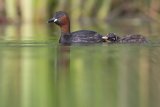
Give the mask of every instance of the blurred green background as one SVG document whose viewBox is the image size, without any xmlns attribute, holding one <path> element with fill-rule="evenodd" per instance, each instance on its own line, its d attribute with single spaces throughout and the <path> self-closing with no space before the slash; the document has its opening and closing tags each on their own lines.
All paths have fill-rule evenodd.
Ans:
<svg viewBox="0 0 160 107">
<path fill-rule="evenodd" d="M 159 22 L 160 12 L 160 0 L 0 0 L 0 107 L 160 107 L 160 87 L 159 82 L 160 70 L 159 66 L 160 62 L 160 46 L 159 42 L 160 26 Z M 134 33 L 138 33 L 143 35 L 148 39 L 152 41 L 148 44 L 144 45 L 118 44 L 104 44 L 85 46 L 75 45 L 77 46 L 62 46 L 57 43 L 60 35 L 60 30 L 56 25 L 47 23 L 48 19 L 57 11 L 65 11 L 69 14 L 71 21 L 71 27 L 72 31 L 83 29 L 87 29 L 94 30 L 104 35 L 110 32 L 114 32 L 120 35 L 124 35 Z"/>
<path fill-rule="evenodd" d="M 44 0 L 15 0 L 11 0 L 13 1 L 7 0 L 0 0 L 0 16 L 1 22 L 6 20 L 10 22 L 22 22 L 20 21 L 26 22 L 30 21 L 42 23 L 47 18 L 53 15 L 54 12 L 59 10 L 68 12 L 73 20 L 76 20 L 83 17 L 83 18 L 87 17 L 95 19 L 97 18 L 100 19 L 110 19 L 129 16 L 141 16 L 141 17 L 153 19 L 159 21 L 160 13 L 159 14 L 160 8 L 160 1 L 158 0 L 137 0 L 139 1 L 133 0 L 75 0 Z"/>
<path fill-rule="evenodd" d="M 5 26 L 1 27 L 2 30 L 0 30 L 1 34 L 5 32 L 7 39 L 20 38 L 25 40 L 29 38 L 33 39 L 33 35 L 38 35 L 35 40 L 40 39 L 46 39 L 41 36 L 44 35 L 48 35 L 47 20 L 53 16 L 54 12 L 59 11 L 64 11 L 68 13 L 70 17 L 71 21 L 71 30 L 73 31 L 81 29 L 87 29 L 96 30 L 104 35 L 110 32 L 114 32 L 119 34 L 124 35 L 132 33 L 140 33 L 146 36 L 154 36 L 159 34 L 159 22 L 160 12 L 159 14 L 160 8 L 160 0 L 137 0 L 139 1 L 133 0 L 75 0 L 36 0 L 0 0 L 0 25 L 7 25 L 9 24 L 13 26 L 7 27 L 7 31 L 3 30 Z M 12 36 L 16 33 L 9 33 L 8 30 L 11 32 L 26 32 L 21 34 L 15 34 L 17 35 L 21 35 L 20 37 L 16 37 Z M 57 27 L 54 26 L 50 27 L 48 28 L 53 28 L 52 31 L 58 31 Z M 0 40 L 4 37 L 0 36 Z M 21 24 L 21 27 L 17 26 Z M 58 34 L 57 32 L 53 34 Z M 49 36 L 52 33 L 50 32 Z"/>
</svg>

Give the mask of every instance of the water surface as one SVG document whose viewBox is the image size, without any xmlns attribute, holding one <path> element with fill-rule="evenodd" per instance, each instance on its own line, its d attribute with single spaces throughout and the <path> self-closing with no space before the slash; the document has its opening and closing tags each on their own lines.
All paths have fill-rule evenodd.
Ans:
<svg viewBox="0 0 160 107">
<path fill-rule="evenodd" d="M 48 36 L 51 35 L 58 35 L 58 30 L 53 33 L 49 31 L 47 27 L 42 26 L 38 26 L 38 33 L 35 26 L 25 25 L 27 26 L 9 26 L 3 30 L 1 30 L 0 53 L 0 107 L 159 107 L 160 93 L 160 84 L 159 86 L 160 71 L 159 67 L 160 59 L 159 55 L 160 51 L 160 45 L 156 40 L 156 43 L 150 43 L 145 45 L 131 44 L 105 44 L 82 46 L 83 45 L 66 46 L 62 46 L 57 43 L 58 39 L 58 36 Z"/>
</svg>

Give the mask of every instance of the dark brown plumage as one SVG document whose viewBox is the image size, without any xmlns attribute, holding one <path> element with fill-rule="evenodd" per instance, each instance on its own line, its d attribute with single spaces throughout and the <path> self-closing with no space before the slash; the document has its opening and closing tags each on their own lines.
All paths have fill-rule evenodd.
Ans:
<svg viewBox="0 0 160 107">
<path fill-rule="evenodd" d="M 104 42 L 104 40 L 100 34 L 94 31 L 86 30 L 81 30 L 73 32 L 70 32 L 70 22 L 69 18 L 67 14 L 61 11 L 58 12 L 57 11 L 51 19 L 49 19 L 48 23 L 52 23 L 53 22 L 58 25 L 61 29 L 61 36 L 59 42 L 59 43 L 66 44 L 81 43 L 85 44 L 96 43 L 100 43 Z"/>
<path fill-rule="evenodd" d="M 103 37 L 105 40 L 107 40 L 112 43 L 147 43 L 148 42 L 145 37 L 139 34 L 132 34 L 124 36 L 121 37 L 117 35 L 114 33 L 110 33 Z"/>
</svg>

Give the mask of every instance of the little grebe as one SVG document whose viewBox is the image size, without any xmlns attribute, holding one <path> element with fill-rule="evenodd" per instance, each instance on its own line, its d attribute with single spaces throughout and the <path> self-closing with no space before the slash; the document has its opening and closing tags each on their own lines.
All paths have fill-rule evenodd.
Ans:
<svg viewBox="0 0 160 107">
<path fill-rule="evenodd" d="M 132 34 L 121 37 L 118 36 L 114 33 L 111 33 L 107 34 L 108 35 L 102 37 L 102 38 L 111 42 L 112 43 L 147 43 L 148 42 L 144 36 L 137 34 Z"/>
<path fill-rule="evenodd" d="M 59 26 L 60 26 L 61 30 L 61 36 L 59 42 L 60 43 L 65 44 L 80 43 L 100 43 L 105 42 L 105 41 L 100 34 L 94 31 L 87 30 L 83 30 L 72 32 L 70 32 L 70 22 L 69 18 L 67 14 L 61 11 L 57 12 L 56 12 L 54 16 L 50 19 L 49 19 L 48 23 L 52 23 L 53 22 Z"/>
</svg>

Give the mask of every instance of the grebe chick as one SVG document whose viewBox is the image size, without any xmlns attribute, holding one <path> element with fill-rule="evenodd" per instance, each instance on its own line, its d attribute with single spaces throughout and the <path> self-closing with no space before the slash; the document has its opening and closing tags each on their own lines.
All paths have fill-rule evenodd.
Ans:
<svg viewBox="0 0 160 107">
<path fill-rule="evenodd" d="M 118 36 L 114 33 L 110 33 L 105 36 L 103 37 L 102 38 L 112 43 L 147 43 L 148 42 L 145 37 L 139 34 L 132 34 L 120 37 L 121 36 Z"/>
</svg>

